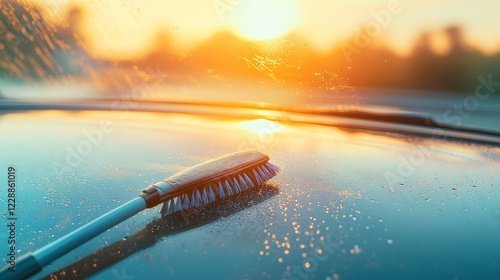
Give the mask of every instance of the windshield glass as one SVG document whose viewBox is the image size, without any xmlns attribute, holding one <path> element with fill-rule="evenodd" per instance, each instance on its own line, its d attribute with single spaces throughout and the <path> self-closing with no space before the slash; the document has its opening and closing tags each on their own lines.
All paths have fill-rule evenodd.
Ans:
<svg viewBox="0 0 500 280">
<path fill-rule="evenodd" d="M 7 0 L 1 2 L 0 23 L 0 49 L 1 53 L 0 76 L 0 96 L 7 98 L 43 99 L 48 100 L 73 98 L 118 100 L 122 103 L 146 101 L 209 102 L 219 104 L 269 104 L 341 111 L 362 109 L 386 113 L 430 113 L 437 121 L 458 126 L 464 125 L 500 130 L 497 124 L 487 120 L 493 118 L 500 107 L 500 53 L 500 40 L 494 27 L 500 25 L 496 12 L 500 4 L 494 1 L 400 1 L 396 0 L 358 1 L 268 1 L 198 0 L 176 1 L 87 1 L 49 0 L 41 1 Z"/>
<path fill-rule="evenodd" d="M 474 94 L 476 99 L 482 102 L 494 95 L 498 96 L 500 49 L 500 22 L 496 14 L 500 4 L 493 1 L 415 1 L 381 0 L 348 2 L 342 1 L 236 1 L 224 0 L 202 1 L 79 1 L 57 0 L 38 1 L 9 0 L 1 2 L 0 25 L 0 48 L 2 56 L 0 74 L 3 95 L 10 97 L 9 85 L 13 83 L 34 83 L 46 86 L 85 86 L 93 90 L 57 92 L 64 97 L 118 97 L 124 94 L 136 99 L 240 99 L 245 98 L 266 99 L 256 93 L 287 92 L 277 100 L 284 102 L 298 96 L 319 95 L 333 99 L 340 104 L 354 105 L 373 88 L 408 90 L 434 92 L 423 97 L 429 98 L 463 93 Z M 53 90 L 25 93 L 31 98 L 42 98 L 56 94 Z M 382 105 L 386 100 L 368 100 Z M 246 89 L 235 96 L 235 88 Z M 469 108 L 476 104 L 470 101 Z"/>
</svg>

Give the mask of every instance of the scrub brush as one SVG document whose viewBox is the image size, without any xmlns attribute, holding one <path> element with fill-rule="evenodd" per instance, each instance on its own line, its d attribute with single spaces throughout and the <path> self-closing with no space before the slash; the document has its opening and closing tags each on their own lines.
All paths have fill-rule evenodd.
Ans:
<svg viewBox="0 0 500 280">
<path fill-rule="evenodd" d="M 108 229 L 141 211 L 147 208 L 152 208 L 163 202 L 161 213 L 164 215 L 187 209 L 199 207 L 234 195 L 259 185 L 272 178 L 280 171 L 278 167 L 269 162 L 269 157 L 256 151 L 245 151 L 230 154 L 205 162 L 182 171 L 164 180 L 149 186 L 137 197 L 125 204 L 105 214 L 74 231 L 43 247 L 31 253 L 27 253 L 17 259 L 14 265 L 8 264 L 0 268 L 0 279 L 24 279 L 38 272 L 46 265 Z"/>
</svg>

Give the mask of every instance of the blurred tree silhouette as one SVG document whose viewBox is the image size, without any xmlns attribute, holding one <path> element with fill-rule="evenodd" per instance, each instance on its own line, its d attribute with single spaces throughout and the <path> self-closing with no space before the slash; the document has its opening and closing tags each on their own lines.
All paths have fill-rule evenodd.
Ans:
<svg viewBox="0 0 500 280">
<path fill-rule="evenodd" d="M 258 43 L 240 38 L 228 32 L 216 34 L 198 45 L 193 51 L 185 53 L 181 59 L 176 56 L 164 39 L 159 41 L 153 51 L 142 59 L 141 65 L 158 65 L 175 73 L 187 73 L 201 77 L 209 73 L 224 77 L 246 78 L 264 83 L 286 85 L 314 91 L 334 91 L 345 88 L 345 86 L 411 89 L 447 92 L 473 92 L 478 83 L 477 76 L 493 74 L 500 81 L 500 56 L 486 56 L 465 43 L 460 26 L 452 26 L 443 30 L 450 47 L 446 54 L 436 54 L 431 45 L 431 35 L 427 33 L 420 34 L 415 43 L 411 55 L 400 57 L 382 44 L 372 44 L 351 57 L 349 63 L 340 48 L 336 47 L 327 52 L 320 52 L 308 47 L 307 41 L 299 36 L 292 34 L 273 42 Z M 187 66 L 188 61 L 192 67 Z"/>
<path fill-rule="evenodd" d="M 467 64 L 468 57 L 477 55 L 472 49 L 467 46 L 463 39 L 461 28 L 457 26 L 452 26 L 444 30 L 447 36 L 450 48 L 447 54 L 443 57 L 426 58 L 431 62 L 435 61 L 437 69 L 433 73 L 434 79 L 428 84 L 424 84 L 425 87 L 439 90 L 452 91 L 462 91 L 467 88 L 468 69 Z M 420 74 L 429 77 L 429 74 L 425 75 L 422 71 Z M 428 69 L 428 70 L 432 69 L 430 64 Z"/>
<path fill-rule="evenodd" d="M 375 40 L 348 59 L 338 45 L 325 52 L 310 48 L 307 40 L 296 34 L 291 34 L 275 40 L 260 42 L 243 39 L 230 32 L 219 32 L 189 50 L 174 51 L 171 34 L 165 31 L 160 31 L 148 52 L 139 61 L 116 60 L 111 70 L 109 61 L 92 59 L 83 46 L 85 42 L 80 29 L 85 19 L 85 12 L 80 6 L 71 6 L 64 17 L 58 19 L 53 15 L 48 14 L 45 6 L 20 0 L 7 0 L 0 3 L 0 48 L 1 52 L 0 77 L 23 80 L 40 79 L 58 82 L 62 79 L 82 76 L 93 79 L 93 83 L 106 85 L 112 88 L 132 86 L 142 79 L 138 70 L 154 68 L 168 76 L 163 82 L 187 83 L 192 80 L 201 83 L 214 82 L 218 83 L 226 79 L 245 79 L 272 86 L 276 85 L 322 92 L 342 91 L 346 86 L 412 89 L 448 92 L 473 92 L 478 82 L 476 77 L 492 74 L 495 81 L 500 80 L 500 55 L 486 56 L 465 43 L 460 25 L 443 29 L 450 47 L 446 54 L 436 54 L 432 48 L 432 36 L 425 32 L 418 36 L 410 55 L 402 57 Z"/>
<path fill-rule="evenodd" d="M 341 61 L 337 67 L 342 74 L 348 77 L 352 86 L 431 90 L 445 92 L 473 92 L 478 84 L 477 76 L 491 74 L 496 77 L 495 80 L 500 80 L 500 55 L 487 56 L 466 44 L 463 38 L 461 27 L 457 26 L 452 26 L 444 29 L 443 31 L 450 46 L 448 52 L 443 55 L 436 54 L 431 47 L 431 35 L 425 32 L 420 34 L 413 47 L 412 53 L 405 57 L 398 56 L 385 47 L 368 47 L 352 59 L 351 63 L 344 63 L 339 50 L 331 60 Z"/>
<path fill-rule="evenodd" d="M 408 80 L 408 86 L 414 88 L 433 88 L 440 83 L 440 78 L 436 75 L 429 75 L 430 69 L 434 69 L 435 72 L 439 72 L 433 67 L 439 67 L 436 64 L 437 56 L 433 52 L 431 45 L 431 41 L 430 34 L 426 33 L 422 33 L 415 43 L 413 51 L 411 56 L 409 59 L 409 63 L 411 68 L 410 71 L 414 78 Z M 438 70 L 441 72 L 441 69 Z"/>
</svg>

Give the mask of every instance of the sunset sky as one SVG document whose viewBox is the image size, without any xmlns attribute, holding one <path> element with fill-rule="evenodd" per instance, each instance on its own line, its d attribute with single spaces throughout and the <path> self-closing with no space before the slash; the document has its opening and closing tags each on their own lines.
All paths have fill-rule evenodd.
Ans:
<svg viewBox="0 0 500 280">
<path fill-rule="evenodd" d="M 79 3 L 87 9 L 87 28 L 94 52 L 100 56 L 134 56 L 139 54 L 149 46 L 160 28 L 171 34 L 179 50 L 188 49 L 220 30 L 231 30 L 243 37 L 251 39 L 267 39 L 293 32 L 305 37 L 316 47 L 326 49 L 338 43 L 349 42 L 348 38 L 374 22 L 376 14 L 388 16 L 383 26 L 379 24 L 380 30 L 373 40 L 383 40 L 394 50 L 401 54 L 407 53 L 418 34 L 423 31 L 435 32 L 438 38 L 440 29 L 446 26 L 459 24 L 463 26 L 465 36 L 468 42 L 478 47 L 487 54 L 494 54 L 500 47 L 500 18 L 497 13 L 500 9 L 500 2 L 496 0 L 451 0 L 433 1 L 343 0 L 184 0 L 100 1 L 73 1 Z M 47 0 L 43 1 L 55 10 L 72 1 Z"/>
</svg>

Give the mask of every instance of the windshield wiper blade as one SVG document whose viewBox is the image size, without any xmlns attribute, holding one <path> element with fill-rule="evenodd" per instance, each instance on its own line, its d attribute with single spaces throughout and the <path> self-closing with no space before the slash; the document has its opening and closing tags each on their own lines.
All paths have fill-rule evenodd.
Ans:
<svg viewBox="0 0 500 280">
<path fill-rule="evenodd" d="M 398 113 L 400 114 L 393 113 L 389 114 L 385 113 L 380 113 L 361 111 L 349 111 L 345 112 L 329 112 L 328 115 L 347 118 L 368 120 L 381 122 L 419 126 L 438 129 L 445 129 L 465 132 L 470 133 L 475 133 L 488 134 L 494 136 L 500 137 L 500 131 L 496 131 L 464 125 L 454 125 L 436 121 L 434 117 L 427 114 L 406 114 Z"/>
<path fill-rule="evenodd" d="M 48 102 L 44 100 L 31 101 L 17 100 L 3 100 L 0 104 L 0 111 L 57 110 L 79 111 L 84 110 L 115 111 L 123 110 L 149 112 L 181 113 L 203 115 L 248 118 L 267 118 L 278 121 L 287 121 L 292 119 L 296 122 L 335 126 L 346 129 L 363 129 L 387 132 L 403 133 L 430 136 L 437 134 L 451 138 L 500 145 L 500 131 L 464 125 L 459 126 L 436 121 L 432 114 L 408 112 L 389 113 L 370 110 L 357 109 L 340 110 L 322 107 L 286 106 L 267 103 L 247 102 L 222 102 L 200 101 L 191 102 L 175 101 L 148 101 L 136 100 L 133 107 L 122 108 L 121 106 L 112 106 L 117 100 L 109 99 L 91 99 L 89 100 L 63 100 Z M 225 110 L 219 110 L 222 106 Z"/>
</svg>

